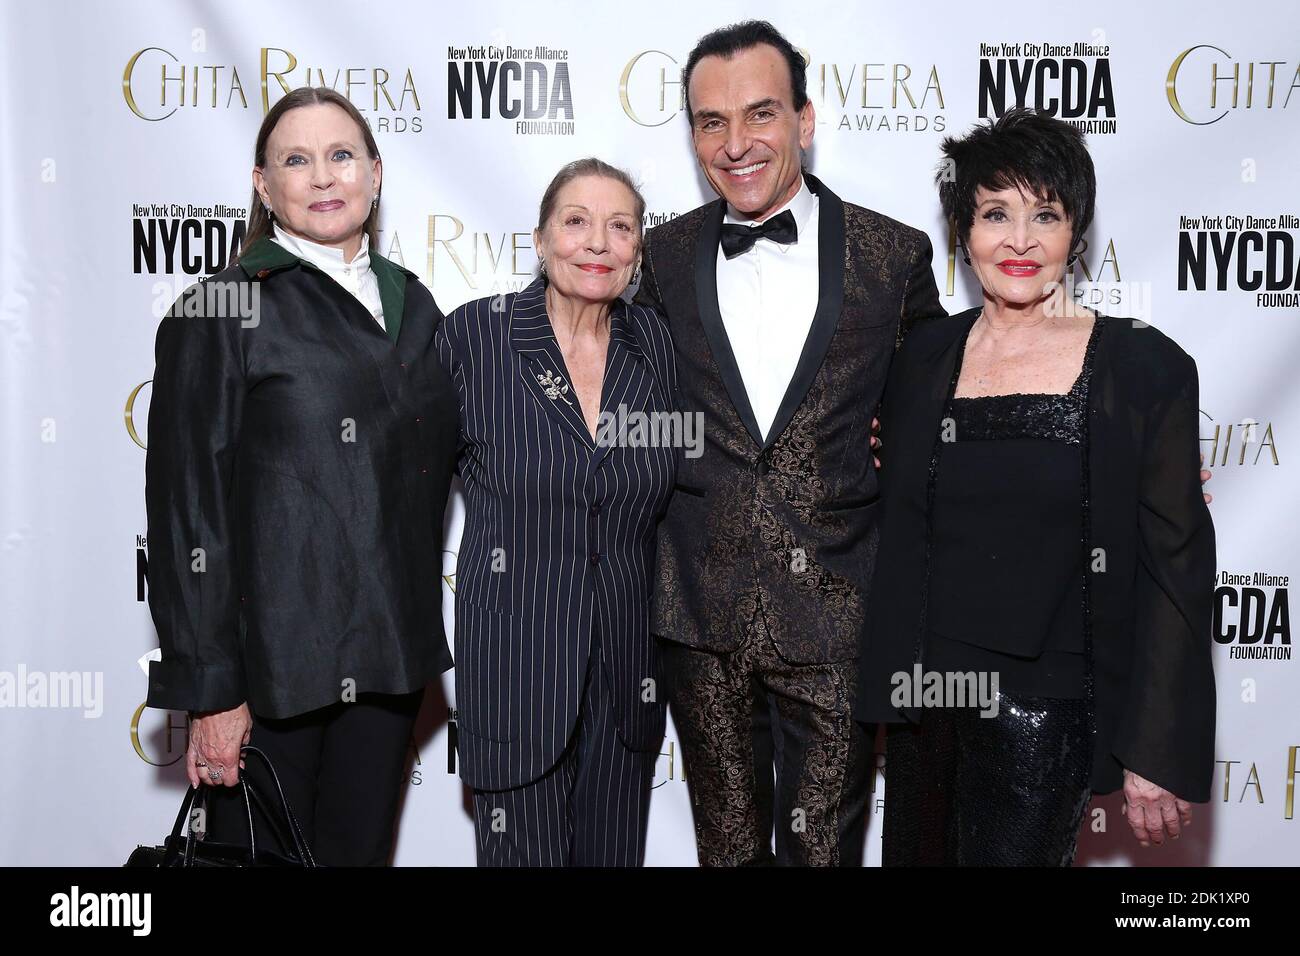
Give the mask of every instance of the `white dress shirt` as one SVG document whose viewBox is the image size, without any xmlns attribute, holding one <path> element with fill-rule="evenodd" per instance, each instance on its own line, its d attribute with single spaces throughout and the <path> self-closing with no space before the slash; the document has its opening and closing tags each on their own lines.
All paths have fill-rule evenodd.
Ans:
<svg viewBox="0 0 1300 956">
<path fill-rule="evenodd" d="M 716 270 L 720 314 L 755 417 L 766 438 L 797 365 L 814 318 L 819 293 L 818 246 L 819 200 L 801 177 L 800 190 L 773 216 L 789 208 L 796 220 L 798 242 L 785 246 L 766 238 L 759 239 L 751 249 L 729 260 L 719 247 Z M 745 218 L 728 204 L 723 223 L 754 226 L 758 222 Z"/>
<path fill-rule="evenodd" d="M 377 278 L 371 268 L 368 247 L 368 236 L 363 232 L 360 249 L 351 262 L 345 262 L 343 250 L 320 244 L 288 234 L 274 223 L 272 239 L 278 244 L 294 255 L 313 264 L 354 296 L 360 302 L 382 327 L 386 328 Z"/>
</svg>

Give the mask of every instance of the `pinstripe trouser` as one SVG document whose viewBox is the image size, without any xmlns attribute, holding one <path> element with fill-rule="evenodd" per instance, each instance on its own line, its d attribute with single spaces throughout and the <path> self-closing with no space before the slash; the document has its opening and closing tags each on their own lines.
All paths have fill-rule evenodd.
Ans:
<svg viewBox="0 0 1300 956">
<path fill-rule="evenodd" d="M 629 750 L 618 736 L 600 648 L 594 644 L 589 660 L 582 705 L 575 730 L 560 761 L 539 779 L 519 787 L 499 791 L 473 790 L 473 796 L 478 866 L 639 866 L 643 864 L 651 785 L 657 753 Z"/>
</svg>

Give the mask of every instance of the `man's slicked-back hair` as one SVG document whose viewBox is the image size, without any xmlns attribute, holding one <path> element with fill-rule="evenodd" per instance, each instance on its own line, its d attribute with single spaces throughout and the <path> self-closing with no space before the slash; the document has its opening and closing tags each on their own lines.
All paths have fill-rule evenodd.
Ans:
<svg viewBox="0 0 1300 956">
<path fill-rule="evenodd" d="M 806 64 L 801 54 L 770 22 L 763 20 L 748 20 L 717 29 L 701 38 L 689 55 L 682 73 L 682 87 L 686 94 L 688 118 L 694 119 L 689 98 L 689 87 L 691 75 L 701 59 L 707 56 L 718 56 L 728 60 L 737 54 L 764 44 L 771 46 L 781 53 L 789 68 L 793 98 L 793 108 L 800 112 L 808 102 Z"/>
<path fill-rule="evenodd" d="M 1072 248 L 1076 248 L 1092 221 L 1095 209 L 1096 184 L 1095 171 L 1082 131 L 1076 126 L 1026 107 L 1008 110 L 1002 117 L 975 126 L 963 138 L 945 137 L 940 148 L 945 158 L 936 176 L 943 213 L 954 223 L 963 245 L 967 243 L 976 212 L 976 194 L 980 186 L 993 192 L 1014 187 L 1049 201 L 1059 201 L 1072 224 Z"/>
</svg>

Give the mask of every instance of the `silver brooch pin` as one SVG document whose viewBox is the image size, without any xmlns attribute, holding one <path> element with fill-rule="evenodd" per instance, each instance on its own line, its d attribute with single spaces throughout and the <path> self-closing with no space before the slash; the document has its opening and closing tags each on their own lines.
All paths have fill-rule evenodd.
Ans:
<svg viewBox="0 0 1300 956">
<path fill-rule="evenodd" d="M 545 395 L 552 401 L 559 399 L 568 404 L 573 405 L 566 396 L 569 391 L 569 385 L 565 383 L 562 375 L 556 375 L 552 370 L 548 370 L 543 374 L 536 375 L 536 380 L 542 387 Z"/>
</svg>

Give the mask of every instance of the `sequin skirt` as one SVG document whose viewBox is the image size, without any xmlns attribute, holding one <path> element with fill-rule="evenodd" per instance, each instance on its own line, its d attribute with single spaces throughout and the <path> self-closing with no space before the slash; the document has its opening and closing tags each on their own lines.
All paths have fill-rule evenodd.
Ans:
<svg viewBox="0 0 1300 956">
<path fill-rule="evenodd" d="M 883 864 L 887 866 L 1069 866 L 1074 858 L 1079 828 L 1090 797 L 1089 782 L 1092 762 L 1091 709 L 1088 701 L 1000 694 L 998 715 L 982 718 L 978 708 L 937 708 L 924 710 L 920 724 L 891 725 L 887 742 Z"/>
</svg>

